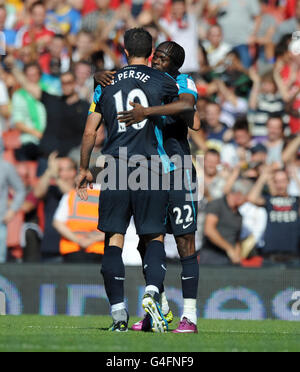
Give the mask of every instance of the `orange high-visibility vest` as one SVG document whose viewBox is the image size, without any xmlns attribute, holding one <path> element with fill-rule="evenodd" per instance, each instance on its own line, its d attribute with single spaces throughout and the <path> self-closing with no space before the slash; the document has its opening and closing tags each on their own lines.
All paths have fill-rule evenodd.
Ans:
<svg viewBox="0 0 300 372">
<path fill-rule="evenodd" d="M 96 232 L 100 233 L 97 228 L 98 224 L 98 208 L 99 202 L 100 190 L 92 190 L 88 189 L 88 201 L 82 201 L 77 195 L 76 190 L 71 191 L 69 194 L 69 214 L 68 220 L 66 224 L 70 230 L 79 236 L 83 236 L 89 233 Z M 60 254 L 65 255 L 72 253 L 77 252 L 81 250 L 78 244 L 75 243 L 62 238 L 60 244 Z M 104 254 L 104 242 L 97 242 L 84 251 L 88 253 Z"/>
</svg>

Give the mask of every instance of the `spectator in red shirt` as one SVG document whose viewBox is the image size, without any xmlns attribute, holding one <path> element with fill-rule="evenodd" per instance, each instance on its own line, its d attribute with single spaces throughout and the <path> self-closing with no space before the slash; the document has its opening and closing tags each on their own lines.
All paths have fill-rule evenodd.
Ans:
<svg viewBox="0 0 300 372">
<path fill-rule="evenodd" d="M 48 52 L 43 54 L 39 59 L 39 63 L 42 69 L 43 73 L 47 74 L 51 74 L 51 61 L 54 60 L 60 61 L 60 65 L 61 67 L 60 72 L 62 73 L 67 72 L 70 68 L 71 59 L 69 57 L 65 38 L 61 35 L 55 35 L 48 46 Z"/>
<path fill-rule="evenodd" d="M 27 30 L 26 30 L 22 36 L 22 40 L 21 42 L 22 46 L 26 46 L 33 43 L 37 43 L 40 53 L 44 50 L 46 45 L 50 42 L 54 35 L 54 33 L 45 27 L 46 14 L 46 10 L 45 5 L 41 2 L 37 2 L 32 5 L 30 10 L 31 16 L 31 24 Z"/>
<path fill-rule="evenodd" d="M 285 18 L 287 19 L 295 17 L 296 13 L 295 12 L 297 0 L 286 0 L 285 13 Z"/>
</svg>

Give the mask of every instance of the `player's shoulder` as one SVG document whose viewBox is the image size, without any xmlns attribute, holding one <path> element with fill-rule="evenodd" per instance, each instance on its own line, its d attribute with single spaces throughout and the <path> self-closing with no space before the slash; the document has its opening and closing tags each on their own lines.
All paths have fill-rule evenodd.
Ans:
<svg viewBox="0 0 300 372">
<path fill-rule="evenodd" d="M 176 82 L 179 84 L 185 84 L 183 85 L 187 86 L 192 83 L 195 84 L 195 83 L 191 75 L 187 74 L 178 74 L 176 78 Z"/>
<path fill-rule="evenodd" d="M 191 76 L 187 74 L 180 74 L 176 77 L 176 81 L 179 87 L 179 90 L 180 94 L 185 94 L 183 93 L 195 95 L 196 101 L 198 97 L 198 93 L 196 85 L 192 77 L 193 76 Z"/>
<path fill-rule="evenodd" d="M 93 100 L 95 104 L 99 103 L 101 96 L 103 92 L 103 89 L 101 85 L 100 84 L 96 86 L 94 93 L 94 98 Z"/>
</svg>

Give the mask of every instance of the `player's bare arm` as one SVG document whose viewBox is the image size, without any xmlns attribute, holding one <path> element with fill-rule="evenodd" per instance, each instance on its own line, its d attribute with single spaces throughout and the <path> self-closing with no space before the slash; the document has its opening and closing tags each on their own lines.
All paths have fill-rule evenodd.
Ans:
<svg viewBox="0 0 300 372">
<path fill-rule="evenodd" d="M 89 165 L 92 152 L 95 145 L 97 134 L 97 130 L 98 130 L 102 120 L 102 115 L 98 113 L 94 112 L 89 115 L 87 121 L 82 143 L 81 152 L 80 169 L 79 174 L 76 181 L 76 188 L 78 196 L 83 200 L 87 201 L 88 199 L 87 189 L 88 185 L 92 188 L 93 177 L 89 169 Z"/>
<path fill-rule="evenodd" d="M 125 122 L 129 126 L 140 122 L 144 120 L 149 116 L 172 115 L 177 115 L 183 113 L 183 119 L 189 127 L 191 129 L 195 131 L 199 131 L 201 127 L 200 117 L 196 113 L 195 117 L 192 108 L 196 104 L 194 96 L 190 94 L 180 94 L 180 101 L 186 101 L 187 106 L 181 103 L 176 105 L 173 103 L 169 105 L 165 105 L 164 107 L 169 106 L 166 112 L 170 112 L 170 114 L 163 113 L 163 114 L 148 113 L 142 105 L 138 104 L 131 103 L 135 110 L 118 113 L 123 116 L 121 116 L 120 122 Z M 116 72 L 106 71 L 100 71 L 94 75 L 96 81 L 103 87 L 105 87 L 111 84 L 114 78 Z M 156 107 L 157 110 L 162 108 L 160 107 Z M 128 114 L 128 119 L 127 117 L 125 114 Z"/>
<path fill-rule="evenodd" d="M 194 119 L 194 105 L 188 100 L 184 99 L 180 99 L 179 101 L 167 105 L 159 106 L 155 106 L 146 108 L 139 104 L 132 102 L 129 103 L 133 108 L 133 110 L 120 112 L 118 114 L 118 120 L 121 122 L 126 123 L 127 126 L 130 126 L 136 123 L 138 123 L 152 116 L 175 116 L 184 113 L 192 113 Z M 193 127 L 193 120 L 189 121 L 189 123 Z"/>
</svg>

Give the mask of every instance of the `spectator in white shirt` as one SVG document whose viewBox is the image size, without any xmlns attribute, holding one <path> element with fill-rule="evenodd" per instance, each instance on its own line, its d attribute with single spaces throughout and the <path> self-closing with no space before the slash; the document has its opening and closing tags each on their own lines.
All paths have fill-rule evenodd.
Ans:
<svg viewBox="0 0 300 372">
<path fill-rule="evenodd" d="M 3 150 L 2 134 L 6 127 L 6 120 L 9 119 L 10 115 L 9 104 L 9 98 L 7 89 L 3 81 L 0 80 L 0 154 Z"/>
<path fill-rule="evenodd" d="M 202 2 L 197 3 L 196 7 L 187 4 L 186 0 L 172 0 L 171 20 L 164 19 L 160 21 L 161 26 L 166 30 L 167 30 L 171 39 L 184 47 L 186 51 L 186 57 L 185 62 L 181 70 L 182 73 L 196 73 L 199 71 L 198 52 L 198 17 L 202 14 L 203 8 Z"/>
<path fill-rule="evenodd" d="M 209 29 L 207 39 L 204 43 L 205 50 L 206 50 L 210 66 L 215 67 L 224 61 L 227 55 L 232 49 L 231 45 L 223 41 L 223 33 L 222 29 L 220 25 L 214 25 Z"/>
</svg>

